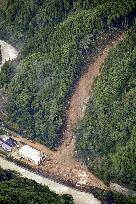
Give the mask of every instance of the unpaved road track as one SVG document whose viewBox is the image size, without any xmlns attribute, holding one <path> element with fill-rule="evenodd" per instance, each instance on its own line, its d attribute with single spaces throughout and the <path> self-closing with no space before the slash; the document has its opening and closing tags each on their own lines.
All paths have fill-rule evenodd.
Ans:
<svg viewBox="0 0 136 204">
<path fill-rule="evenodd" d="M 0 158 L 0 165 L 3 169 L 7 169 L 14 170 L 18 172 L 24 177 L 26 177 L 30 179 L 34 180 L 38 183 L 39 183 L 43 185 L 47 185 L 50 189 L 50 190 L 54 191 L 59 194 L 69 194 L 73 196 L 75 204 L 100 204 L 101 202 L 95 198 L 94 197 L 92 194 L 87 193 L 78 191 L 69 187 L 63 185 L 55 182 L 44 177 L 38 175 L 20 167 L 13 163 L 6 160 L 1 157 Z"/>
</svg>

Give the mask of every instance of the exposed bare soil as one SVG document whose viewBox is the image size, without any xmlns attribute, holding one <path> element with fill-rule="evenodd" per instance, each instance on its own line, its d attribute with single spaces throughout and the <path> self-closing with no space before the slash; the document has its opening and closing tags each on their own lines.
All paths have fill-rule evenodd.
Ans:
<svg viewBox="0 0 136 204">
<path fill-rule="evenodd" d="M 78 83 L 72 97 L 71 97 L 69 109 L 68 109 L 66 114 L 67 116 L 67 126 L 63 133 L 63 138 L 64 142 L 52 156 L 50 161 L 45 161 L 44 165 L 41 167 L 48 172 L 52 172 L 57 175 L 60 175 L 67 180 L 73 181 L 75 185 L 82 185 L 93 186 L 105 189 L 106 188 L 107 188 L 105 184 L 97 178 L 91 173 L 90 172 L 85 165 L 80 162 L 77 162 L 74 155 L 75 155 L 75 136 L 72 130 L 76 127 L 77 122 L 84 117 L 87 103 L 91 96 L 91 88 L 94 80 L 96 76 L 100 75 L 100 68 L 104 61 L 107 57 L 109 53 L 109 52 L 112 48 L 116 47 L 117 43 L 123 39 L 123 35 L 119 33 L 119 36 L 117 36 L 116 40 L 111 41 L 106 47 L 106 48 L 101 51 L 98 56 L 94 58 L 94 63 L 88 65 L 88 67 L 87 71 L 83 74 Z"/>
</svg>

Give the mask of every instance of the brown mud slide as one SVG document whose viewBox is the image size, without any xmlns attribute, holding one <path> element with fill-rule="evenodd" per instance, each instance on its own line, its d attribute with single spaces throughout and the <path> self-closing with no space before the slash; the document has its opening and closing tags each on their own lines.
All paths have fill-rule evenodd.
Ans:
<svg viewBox="0 0 136 204">
<path fill-rule="evenodd" d="M 80 186 L 80 185 L 89 186 L 100 187 L 98 188 L 106 189 L 107 188 L 104 183 L 97 178 L 88 170 L 86 166 L 75 160 L 75 137 L 73 131 L 72 133 L 72 129 L 76 127 L 77 122 L 84 117 L 87 103 L 91 96 L 91 88 L 95 77 L 99 75 L 101 66 L 104 62 L 108 55 L 110 50 L 113 48 L 115 48 L 118 43 L 122 40 L 123 40 L 124 35 L 122 34 L 118 34 L 116 38 L 116 40 L 110 41 L 106 47 L 99 53 L 97 57 L 94 58 L 94 62 L 89 65 L 87 71 L 83 74 L 78 83 L 69 103 L 69 108 L 66 113 L 67 117 L 67 123 L 66 128 L 63 133 L 63 138 L 64 142 L 52 156 L 50 161 L 45 161 L 44 168 L 47 172 L 52 172 L 52 173 L 62 177 L 67 181 L 67 180 L 73 182 L 75 185 Z"/>
</svg>

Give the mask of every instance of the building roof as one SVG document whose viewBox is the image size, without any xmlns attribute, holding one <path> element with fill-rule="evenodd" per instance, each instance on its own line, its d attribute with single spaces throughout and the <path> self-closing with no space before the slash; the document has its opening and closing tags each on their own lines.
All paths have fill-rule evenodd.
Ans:
<svg viewBox="0 0 136 204">
<path fill-rule="evenodd" d="M 17 143 L 15 140 L 10 137 L 11 138 L 9 138 L 4 142 L 11 147 L 14 147 Z"/>
<path fill-rule="evenodd" d="M 12 149 L 13 148 L 8 145 L 4 143 L 2 144 L 2 148 L 6 150 L 7 151 L 11 151 Z"/>
<path fill-rule="evenodd" d="M 19 151 L 19 155 L 20 154 L 25 157 L 33 161 L 37 164 L 40 162 L 41 158 L 44 154 L 39 151 L 38 150 L 33 148 L 28 145 L 24 145 Z"/>
</svg>

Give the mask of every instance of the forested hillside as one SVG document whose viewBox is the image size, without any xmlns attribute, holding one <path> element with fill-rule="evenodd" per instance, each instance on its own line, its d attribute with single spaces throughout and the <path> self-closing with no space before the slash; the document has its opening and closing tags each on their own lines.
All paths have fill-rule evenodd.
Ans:
<svg viewBox="0 0 136 204">
<path fill-rule="evenodd" d="M 9 100 L 8 109 L 8 123 L 12 123 L 12 127 L 18 127 L 24 131 L 29 136 L 51 147 L 53 147 L 59 143 L 61 130 L 65 122 L 65 118 L 62 112 L 65 108 L 65 104 L 75 82 L 83 72 L 86 66 L 85 65 L 91 58 L 94 54 L 98 53 L 101 48 L 104 47 L 107 40 L 117 33 L 119 29 L 125 28 L 129 26 L 133 23 L 133 19 L 135 15 L 136 4 L 135 0 L 104 0 L 100 1 L 72 0 L 39 0 L 41 1 L 33 0 L 9 0 L 6 9 L 0 9 L 0 34 L 1 38 L 13 43 L 20 51 L 18 59 L 14 68 L 14 73 L 16 73 L 9 86 L 8 91 Z M 9 76 L 6 76 L 8 81 Z"/>
<path fill-rule="evenodd" d="M 65 112 L 68 108 L 67 105 L 77 82 L 87 68 L 87 65 L 93 61 L 93 57 L 97 54 L 118 34 L 128 30 L 126 38 L 118 46 L 115 50 L 111 51 L 110 55 L 101 68 L 101 74 L 95 81 L 84 119 L 79 122 L 75 131 L 76 139 L 76 150 L 78 159 L 86 163 L 90 170 L 100 178 L 107 182 L 115 182 L 126 186 L 135 189 L 136 179 L 136 125 L 135 121 L 136 109 L 136 70 L 136 24 L 135 20 L 136 14 L 136 0 L 36 0 L 0 0 L 0 39 L 7 41 L 16 47 L 19 52 L 18 58 L 13 62 L 8 61 L 3 66 L 0 75 L 0 87 L 7 93 L 8 99 L 6 123 L 13 128 L 20 131 L 25 135 L 42 143 L 52 148 L 60 144 L 61 134 L 66 122 L 66 117 Z M 7 171 L 0 170 L 0 203 L 46 203 L 73 203 L 71 197 L 67 196 L 59 196 L 49 191 L 49 189 L 27 179 L 16 177 L 18 176 Z M 112 192 L 106 192 L 111 203 Z M 129 203 L 124 201 L 122 202 L 127 204 Z"/>
<path fill-rule="evenodd" d="M 77 139 L 77 144 L 78 156 L 85 160 L 91 170 L 92 171 L 104 180 L 117 182 L 127 186 L 131 186 L 135 190 L 136 178 L 136 122 L 135 118 L 136 114 L 136 29 L 134 25 L 134 28 L 129 31 L 124 41 L 120 43 L 116 49 L 112 51 L 107 59 L 101 69 L 101 75 L 95 81 L 93 88 L 93 92 L 91 100 L 88 105 L 85 118 L 79 123 L 76 131 Z"/>
<path fill-rule="evenodd" d="M 14 172 L 8 170 L 4 170 L 0 168 L 0 203 L 3 204 L 31 204 L 29 203 L 38 204 L 63 204 L 73 204 L 73 200 L 71 196 L 69 195 L 62 195 L 60 196 L 55 193 L 50 191 L 48 187 L 44 186 L 41 185 L 32 180 L 26 179 L 28 178 L 22 178 Z"/>
</svg>

